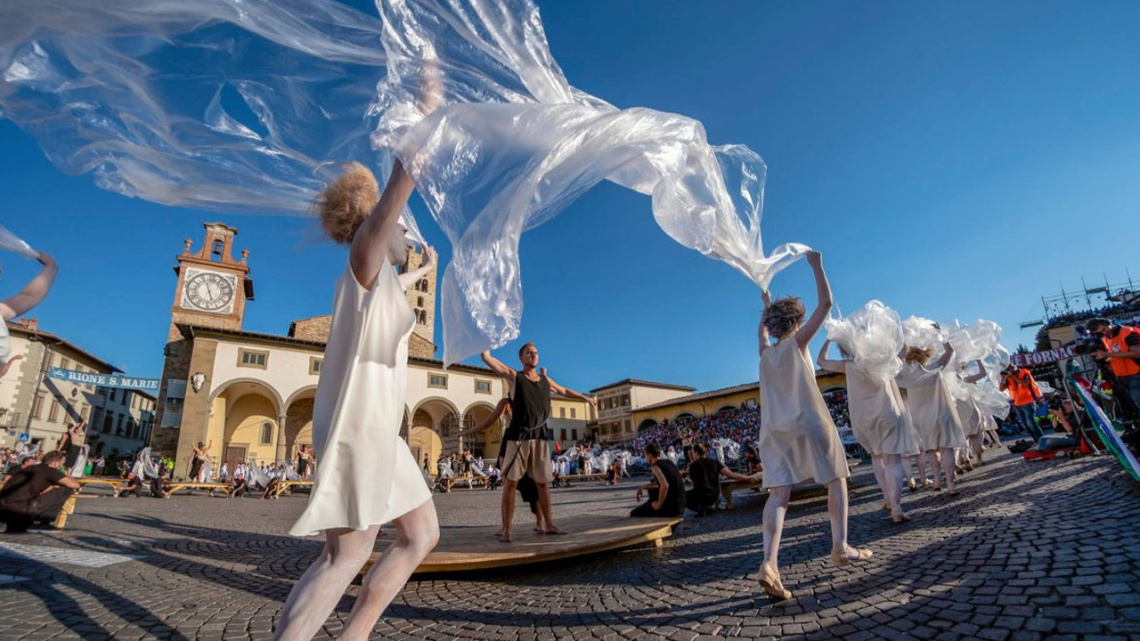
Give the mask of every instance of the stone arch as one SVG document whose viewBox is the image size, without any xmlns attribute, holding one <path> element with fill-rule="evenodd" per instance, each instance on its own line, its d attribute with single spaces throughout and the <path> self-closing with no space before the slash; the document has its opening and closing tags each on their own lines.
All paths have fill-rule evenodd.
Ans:
<svg viewBox="0 0 1140 641">
<path fill-rule="evenodd" d="M 282 443 L 283 451 L 279 448 L 278 458 L 291 460 L 295 465 L 300 446 L 314 446 L 312 430 L 313 426 L 313 410 L 316 390 L 316 386 L 308 386 L 293 393 L 285 403 L 285 422 L 284 439 Z"/>
<path fill-rule="evenodd" d="M 730 412 L 734 412 L 739 411 L 740 408 L 731 404 L 727 404 L 715 410 L 714 414 L 718 414 Z"/>
<path fill-rule="evenodd" d="M 434 396 L 420 400 L 411 413 L 411 426 L 409 432 L 408 443 L 418 462 L 422 467 L 424 454 L 428 456 L 429 472 L 438 473 L 436 462 L 441 453 L 449 453 L 460 450 L 461 445 L 459 435 L 460 424 L 459 411 L 451 401 L 442 397 Z"/>
<path fill-rule="evenodd" d="M 658 421 L 652 418 L 647 418 L 640 422 L 637 428 L 638 434 L 644 430 L 659 426 Z"/>
<path fill-rule="evenodd" d="M 696 416 L 690 412 L 686 411 L 687 412 L 682 412 L 673 417 L 672 421 L 674 422 L 680 420 L 691 420 L 696 419 Z"/>
<path fill-rule="evenodd" d="M 235 381 L 228 382 L 212 396 L 210 424 L 210 434 L 221 436 L 220 460 L 232 469 L 236 463 L 253 459 L 265 462 L 276 461 L 284 443 L 281 421 L 282 414 L 281 397 L 274 389 L 260 381 Z"/>
<path fill-rule="evenodd" d="M 228 391 L 233 390 L 228 396 L 231 400 L 255 391 L 259 391 L 272 399 L 278 416 L 282 414 L 282 409 L 286 406 L 279 392 L 265 381 L 253 378 L 235 378 L 227 381 L 215 387 L 210 396 L 210 406 L 212 407 L 215 400 Z"/>
<path fill-rule="evenodd" d="M 471 437 L 469 443 L 464 443 L 464 447 L 473 450 L 475 455 L 490 459 L 497 457 L 504 427 L 502 418 L 495 424 L 482 432 Z M 473 403 L 464 411 L 462 423 L 462 427 L 465 431 L 473 428 L 494 412 L 495 407 L 485 401 L 478 401 Z"/>
</svg>

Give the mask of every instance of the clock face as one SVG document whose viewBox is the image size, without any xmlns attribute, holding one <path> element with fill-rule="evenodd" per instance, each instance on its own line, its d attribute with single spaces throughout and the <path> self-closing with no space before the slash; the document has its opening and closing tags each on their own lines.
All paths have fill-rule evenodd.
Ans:
<svg viewBox="0 0 1140 641">
<path fill-rule="evenodd" d="M 236 277 L 205 271 L 189 272 L 185 285 L 183 299 L 186 306 L 204 311 L 215 312 L 227 312 L 231 310 L 234 302 Z"/>
</svg>

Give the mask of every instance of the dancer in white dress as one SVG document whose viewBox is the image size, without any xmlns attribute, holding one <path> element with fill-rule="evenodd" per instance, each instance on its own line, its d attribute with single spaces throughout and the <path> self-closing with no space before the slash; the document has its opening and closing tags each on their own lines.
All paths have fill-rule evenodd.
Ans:
<svg viewBox="0 0 1140 641">
<path fill-rule="evenodd" d="M 961 383 L 968 391 L 965 398 L 955 398 L 955 402 L 967 442 L 967 448 L 961 452 L 959 458 L 961 463 L 969 469 L 973 469 L 971 458 L 976 459 L 979 465 L 983 464 L 981 440 L 985 426 L 985 417 L 987 412 L 978 405 L 973 393 L 973 387 L 987 376 L 987 372 L 982 361 L 978 360 L 976 364 L 979 371 L 973 374 L 966 374 L 964 365 L 958 374 L 961 379 Z"/>
<path fill-rule="evenodd" d="M 957 495 L 958 491 L 954 488 L 955 449 L 966 445 L 962 424 L 944 376 L 949 374 L 944 369 L 953 357 L 953 347 L 948 342 L 943 345 L 943 355 L 930 369 L 924 365 L 933 355 L 933 348 L 908 347 L 904 366 L 897 379 L 901 388 L 907 390 L 906 402 L 920 440 L 920 446 L 929 459 L 934 479 L 933 486 L 934 491 L 941 491 L 940 469 L 945 480 L 948 495 Z"/>
<path fill-rule="evenodd" d="M 348 265 L 337 284 L 332 321 L 314 406 L 313 441 L 320 462 L 308 506 L 290 531 L 296 537 L 325 532 L 325 547 L 289 595 L 276 632 L 275 639 L 311 639 L 324 623 L 348 585 L 371 555 L 381 524 L 393 520 L 401 536 L 380 557 L 363 580 L 359 595 L 338 639 L 366 639 L 380 616 L 439 539 L 438 521 L 429 490 L 406 443 L 398 436 L 405 400 L 408 341 L 416 320 L 403 292 L 434 266 L 435 254 L 428 248 L 422 268 L 399 276 L 394 265 L 407 261 L 408 246 L 400 216 L 413 189 L 413 182 L 398 162 L 377 202 L 375 180 L 366 169 L 356 164 L 322 194 L 320 206 L 323 226 L 336 242 L 351 243 Z"/>
<path fill-rule="evenodd" d="M 788 600 L 792 595 L 781 583 L 778 567 L 778 552 L 784 519 L 793 485 L 812 479 L 827 486 L 832 535 L 831 559 L 838 567 L 873 556 L 870 550 L 850 547 L 847 540 L 847 502 L 846 479 L 849 475 L 845 453 L 825 402 L 815 381 L 814 370 L 806 349 L 828 315 L 832 305 L 832 295 L 819 252 L 808 252 L 807 260 L 814 272 L 817 286 L 817 307 L 804 323 L 805 308 L 799 298 L 787 297 L 772 302 L 766 290 L 763 294 L 764 310 L 759 329 L 761 420 L 758 446 L 763 468 L 763 482 L 769 493 L 763 514 L 764 559 L 760 569 L 759 582 L 765 593 L 775 600 Z M 770 333 L 779 341 L 771 346 Z"/>
<path fill-rule="evenodd" d="M 910 416 L 897 383 L 893 377 L 878 376 L 864 368 L 841 346 L 842 360 L 828 360 L 827 355 L 831 340 L 826 340 L 818 354 L 817 363 L 821 369 L 846 374 L 849 412 L 853 431 L 860 444 L 871 453 L 873 470 L 894 522 L 901 523 L 911 520 L 901 508 L 901 492 L 904 475 L 902 457 L 918 455 L 919 449 Z"/>
</svg>

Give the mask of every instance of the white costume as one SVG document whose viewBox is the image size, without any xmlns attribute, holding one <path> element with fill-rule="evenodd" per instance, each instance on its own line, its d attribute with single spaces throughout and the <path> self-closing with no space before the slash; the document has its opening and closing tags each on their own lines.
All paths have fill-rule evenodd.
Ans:
<svg viewBox="0 0 1140 641">
<path fill-rule="evenodd" d="M 853 431 L 860 444 L 874 455 L 888 454 L 915 455 L 919 453 L 918 439 L 907 407 L 903 400 L 898 384 L 893 378 L 885 379 L 868 372 L 851 360 L 847 360 L 845 367 L 847 383 L 849 412 Z"/>
<path fill-rule="evenodd" d="M 405 441 L 398 435 L 406 396 L 408 341 L 416 322 L 393 266 L 385 259 L 371 291 L 362 288 L 348 265 L 336 288 L 332 322 L 314 406 L 313 437 L 317 460 L 321 460 L 309 503 L 289 533 L 301 536 L 332 528 L 366 529 L 396 519 L 430 500 L 431 494 Z"/>
<path fill-rule="evenodd" d="M 904 366 L 897 379 L 900 386 L 907 390 L 906 402 L 919 438 L 921 448 L 925 451 L 931 451 L 943 448 L 960 448 L 966 445 L 964 431 L 944 376 L 944 369 L 929 370 L 919 365 L 910 364 Z"/>
<path fill-rule="evenodd" d="M 759 455 L 764 468 L 763 483 L 767 488 L 789 486 L 814 478 L 818 484 L 849 476 L 845 453 L 825 402 L 815 382 L 814 369 L 807 355 L 794 338 L 787 338 L 776 345 L 765 348 L 760 365 L 761 421 L 758 443 Z"/>
</svg>

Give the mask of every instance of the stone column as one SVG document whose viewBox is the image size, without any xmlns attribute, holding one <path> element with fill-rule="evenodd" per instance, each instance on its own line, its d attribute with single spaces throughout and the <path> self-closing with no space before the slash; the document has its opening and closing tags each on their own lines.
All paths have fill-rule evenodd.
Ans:
<svg viewBox="0 0 1140 641">
<path fill-rule="evenodd" d="M 276 461 L 285 461 L 287 457 L 286 445 L 284 432 L 286 427 L 286 415 L 282 415 L 278 417 L 276 435 Z"/>
</svg>

